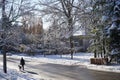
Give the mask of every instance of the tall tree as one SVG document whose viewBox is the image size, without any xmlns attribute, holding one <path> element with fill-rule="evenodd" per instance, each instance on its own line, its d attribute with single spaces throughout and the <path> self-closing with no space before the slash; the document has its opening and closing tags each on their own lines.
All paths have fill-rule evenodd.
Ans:
<svg viewBox="0 0 120 80">
<path fill-rule="evenodd" d="M 107 32 L 107 37 L 111 38 L 110 39 L 110 44 L 111 54 L 110 55 L 115 57 L 112 57 L 111 58 L 110 62 L 111 62 L 113 58 L 116 58 L 116 60 L 119 64 L 120 63 L 119 59 L 120 61 L 120 39 L 119 41 L 120 37 L 120 34 L 119 36 L 120 32 L 120 0 L 113 0 L 115 1 L 111 1 L 112 5 L 112 10 L 111 11 L 112 15 L 110 16 L 111 20 L 110 24 L 107 28 L 106 26 L 107 29 L 106 34 Z M 109 6 L 110 8 L 110 5 Z"/>
<path fill-rule="evenodd" d="M 58 22 L 59 26 L 61 26 L 62 29 L 60 29 L 65 31 L 60 31 L 65 35 L 61 37 L 68 38 L 69 38 L 70 45 L 71 51 L 71 59 L 73 59 L 73 47 L 74 49 L 73 34 L 75 33 L 76 29 L 76 27 L 80 27 L 79 28 L 81 27 L 81 23 L 80 25 L 78 21 L 81 19 L 78 19 L 78 17 L 79 15 L 77 14 L 82 14 L 84 11 L 84 7 L 82 8 L 80 7 L 84 6 L 83 2 L 85 2 L 85 0 L 80 0 L 82 1 L 76 0 L 51 0 L 45 1 L 47 0 L 43 1 L 45 0 L 40 0 L 39 3 L 39 4 L 42 8 L 40 10 L 42 14 L 42 16 L 47 16 L 48 21 L 52 22 L 50 23 L 55 22 L 52 20 L 56 20 Z M 79 26 L 76 26 L 76 24 L 79 24 Z M 81 5 L 82 3 L 82 6 Z M 78 28 L 77 29 L 78 31 Z"/>
<path fill-rule="evenodd" d="M 90 49 L 91 47 L 93 51 L 94 49 L 95 55 L 96 58 L 98 56 L 99 58 L 99 52 L 101 55 L 101 57 L 105 57 L 107 55 L 105 54 L 115 53 L 119 53 L 119 43 L 118 45 L 119 41 L 119 34 L 118 36 L 119 32 L 119 7 L 120 3 L 119 5 L 120 1 L 118 0 L 91 0 L 92 2 L 92 3 L 91 7 L 93 8 L 91 14 L 92 17 L 93 15 L 92 19 L 89 20 L 90 26 L 92 30 L 92 33 L 94 37 L 93 38 L 92 45 L 91 43 Z"/>
<path fill-rule="evenodd" d="M 18 18 L 20 18 L 22 15 L 27 14 L 33 10 L 34 8 L 34 6 L 28 6 L 28 2 L 27 1 L 19 0 L 20 1 L 16 0 L 11 0 L 13 1 L 9 0 L 2 0 L 1 5 L 2 3 L 1 9 L 2 7 L 2 30 L 1 30 L 3 34 L 2 34 L 1 38 L 2 36 L 2 40 L 0 41 L 4 44 L 0 45 L 1 47 L 2 45 L 3 57 L 3 69 L 5 73 L 7 73 L 7 69 L 6 58 L 6 53 L 8 49 L 8 45 L 10 45 L 9 42 L 10 44 L 9 40 L 12 34 L 9 33 L 13 32 L 9 30 L 11 29 L 12 31 L 11 27 L 13 26 L 12 23 L 12 22 L 16 22 Z"/>
<path fill-rule="evenodd" d="M 7 0 L 2 0 L 2 27 L 5 27 L 6 25 L 5 21 L 6 22 L 5 17 L 6 19 L 6 17 L 5 13 L 6 15 L 5 10 L 5 1 Z M 4 73 L 7 73 L 7 69 L 6 58 L 6 46 L 4 44 L 3 49 L 3 67 Z M 3 38 L 6 38 L 4 36 L 7 34 L 3 34 Z"/>
<path fill-rule="evenodd" d="M 91 0 L 91 6 L 90 7 L 91 7 L 91 11 L 89 12 L 89 14 L 87 14 L 87 17 L 89 17 L 89 18 L 83 18 L 83 21 L 85 21 L 85 19 L 88 24 L 85 24 L 86 26 L 88 26 L 91 32 L 90 33 L 93 36 L 93 39 L 91 41 L 92 42 L 91 46 L 89 47 L 89 49 L 93 50 L 94 53 L 95 53 L 95 57 L 105 57 L 105 55 L 109 52 L 109 38 L 108 38 L 105 36 L 105 28 L 108 24 L 110 24 L 111 19 L 110 16 L 112 15 L 111 9 L 112 10 L 113 7 L 113 4 L 111 0 L 101 0 L 100 2 L 99 0 Z M 87 21 L 86 19 L 88 19 Z M 101 56 L 99 56 L 100 54 Z M 85 16 L 82 16 L 85 17 Z M 103 43 L 101 44 L 101 43 Z"/>
</svg>

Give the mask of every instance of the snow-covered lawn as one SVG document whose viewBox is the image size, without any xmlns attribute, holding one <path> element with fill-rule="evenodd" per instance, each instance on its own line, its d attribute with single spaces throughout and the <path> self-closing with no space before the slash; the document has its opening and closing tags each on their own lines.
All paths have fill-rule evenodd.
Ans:
<svg viewBox="0 0 120 80">
<path fill-rule="evenodd" d="M 68 55 L 61 55 L 63 56 L 57 55 L 48 55 L 45 57 L 42 55 L 31 56 L 21 55 L 13 55 L 9 57 L 12 57 L 20 59 L 22 57 L 24 57 L 25 60 L 31 60 L 35 62 L 32 64 L 37 64 L 37 62 L 52 63 L 56 64 L 69 65 L 79 65 L 81 68 L 81 66 L 90 69 L 98 70 L 103 71 L 118 72 L 120 73 L 120 65 L 96 65 L 90 64 L 90 58 L 93 58 L 93 53 L 76 53 L 75 55 L 74 53 L 74 58 L 73 60 L 69 58 L 72 56 Z M 9 79 L 12 80 L 38 80 L 35 78 L 33 79 L 31 74 L 29 73 L 25 73 L 19 72 L 17 69 L 16 71 L 16 67 L 14 68 L 15 70 L 11 70 L 10 67 L 8 67 L 9 69 L 7 74 L 1 74 L 3 73 L 2 68 L 1 66 L 0 68 L 0 74 L 4 76 L 7 76 L 7 78 L 15 78 L 13 79 Z M 12 67 L 14 67 L 13 65 Z"/>
<path fill-rule="evenodd" d="M 93 56 L 93 53 L 77 53 L 75 54 L 74 55 L 74 59 L 71 59 L 71 55 L 70 54 L 68 55 L 61 55 L 63 56 L 59 55 L 47 55 L 45 58 L 43 55 L 39 55 L 32 57 L 34 56 L 29 57 L 31 56 L 23 56 L 25 59 L 31 60 L 35 60 L 37 62 L 38 61 L 48 63 L 60 64 L 65 65 L 80 65 L 81 68 L 81 65 L 89 69 L 91 69 L 103 71 L 118 72 L 120 73 L 120 65 L 98 65 L 90 64 L 90 58 L 93 58 L 94 54 Z M 22 57 L 22 56 L 14 55 L 11 57 L 18 57 L 18 58 Z"/>
<path fill-rule="evenodd" d="M 14 69 L 8 69 L 7 74 L 3 73 L 2 67 L 0 67 L 0 80 L 38 80 L 36 79 L 30 76 L 32 76 L 32 75 L 28 73 L 26 73 L 20 72 Z M 1 79 L 2 78 L 4 79 Z M 40 80 L 40 79 L 39 78 L 39 80 Z"/>
</svg>

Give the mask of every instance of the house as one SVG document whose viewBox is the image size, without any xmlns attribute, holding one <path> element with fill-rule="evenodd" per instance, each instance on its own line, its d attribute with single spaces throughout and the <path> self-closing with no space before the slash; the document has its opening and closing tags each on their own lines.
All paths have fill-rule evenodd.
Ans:
<svg viewBox="0 0 120 80">
<path fill-rule="evenodd" d="M 90 42 L 89 44 L 90 39 L 88 34 L 87 33 L 85 28 L 84 28 L 80 30 L 75 32 L 73 36 L 74 46 L 76 48 L 78 48 L 78 51 L 85 51 L 86 53 L 88 46 L 89 48 Z"/>
<path fill-rule="evenodd" d="M 74 45 L 75 49 L 77 49 L 78 52 L 84 51 L 85 53 L 87 50 L 87 49 L 89 46 L 90 45 L 89 40 L 87 37 L 87 35 L 76 35 L 78 36 L 73 36 Z"/>
</svg>

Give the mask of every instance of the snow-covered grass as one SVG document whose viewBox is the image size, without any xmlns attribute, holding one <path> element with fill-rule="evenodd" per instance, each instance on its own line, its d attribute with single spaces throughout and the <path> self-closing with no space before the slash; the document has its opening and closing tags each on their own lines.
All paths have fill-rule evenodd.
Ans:
<svg viewBox="0 0 120 80">
<path fill-rule="evenodd" d="M 22 56 L 25 58 L 29 60 L 32 59 L 30 60 L 35 60 L 37 62 L 38 61 L 48 63 L 60 64 L 65 65 L 80 65 L 81 68 L 81 65 L 89 69 L 98 70 L 103 71 L 118 72 L 120 73 L 120 64 L 118 65 L 98 65 L 90 64 L 90 58 L 93 58 L 94 54 L 93 56 L 93 53 L 77 53 L 75 54 L 74 55 L 74 59 L 71 59 L 71 55 L 70 54 L 66 55 L 61 55 L 63 56 L 59 55 L 48 55 L 45 57 L 42 55 L 37 55 L 33 57 L 34 56 Z M 12 57 L 18 57 L 18 58 L 21 56 L 15 55 Z"/>
<path fill-rule="evenodd" d="M 17 70 L 14 69 L 8 69 L 7 74 L 6 74 L 3 72 L 2 68 L 0 67 L 0 78 L 3 78 L 2 80 L 37 80 L 37 79 L 31 77 L 32 76 L 31 74 L 25 72 L 24 74 L 23 72 L 19 72 Z M 1 79 L 0 79 L 1 80 Z M 40 79 L 39 80 L 40 80 Z"/>
<path fill-rule="evenodd" d="M 74 57 L 73 61 L 72 59 L 69 58 L 71 58 L 70 54 L 68 55 L 61 55 L 63 56 L 59 55 L 48 55 L 45 57 L 42 55 L 31 56 L 21 55 L 13 55 L 8 57 L 11 57 L 21 59 L 19 58 L 24 57 L 25 60 L 31 60 L 35 62 L 31 64 L 40 64 L 37 62 L 52 63 L 56 64 L 69 65 L 79 65 L 81 68 L 81 66 L 90 69 L 98 70 L 103 71 L 118 72 L 120 73 L 120 65 L 96 65 L 90 64 L 90 58 L 93 58 L 93 53 L 76 53 L 75 55 L 74 53 Z M 7 74 L 2 74 L 2 69 L 0 66 L 0 74 L 4 76 L 7 76 L 7 78 L 15 78 L 13 79 L 9 79 L 11 80 L 38 80 L 34 78 L 36 77 L 33 78 L 35 79 L 31 78 L 33 77 L 32 74 L 25 72 L 27 73 L 23 73 L 15 69 L 17 68 L 14 66 L 12 66 L 7 68 L 9 68 L 9 69 Z M 15 70 L 11 70 L 11 67 L 13 68 L 14 67 Z"/>
<path fill-rule="evenodd" d="M 93 57 L 93 54 L 91 53 L 78 53 L 74 54 L 74 59 L 71 59 L 71 58 L 70 54 L 66 55 L 61 55 L 63 56 L 59 55 L 46 55 L 46 57 L 45 57 L 42 55 L 31 56 L 27 56 L 23 55 L 25 56 L 19 55 L 21 56 L 15 55 L 11 56 L 11 57 L 15 57 L 20 59 L 20 57 L 23 57 L 28 60 L 35 60 L 37 62 L 38 61 L 48 63 L 60 64 L 65 65 L 84 65 L 89 63 L 89 59 Z"/>
</svg>

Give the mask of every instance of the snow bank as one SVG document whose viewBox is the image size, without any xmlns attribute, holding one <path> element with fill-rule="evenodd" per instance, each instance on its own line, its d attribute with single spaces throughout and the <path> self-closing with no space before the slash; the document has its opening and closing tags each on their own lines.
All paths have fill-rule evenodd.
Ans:
<svg viewBox="0 0 120 80">
<path fill-rule="evenodd" d="M 31 77 L 32 75 L 28 73 L 19 72 L 16 70 L 12 69 L 8 69 L 8 70 L 7 74 L 4 73 L 2 69 L 2 67 L 0 67 L 0 77 L 3 77 L 3 80 L 38 80 L 36 79 Z M 1 79 L 0 78 L 0 80 L 1 80 Z M 39 78 L 39 80 L 40 80 L 40 79 Z"/>
<path fill-rule="evenodd" d="M 11 69 L 8 70 L 7 74 L 3 73 L 3 71 L 4 70 L 0 69 L 0 76 L 4 78 L 6 80 L 38 80 L 38 79 L 32 78 L 31 75 L 32 74 L 19 72 L 18 71 Z M 41 79 L 39 79 L 39 80 L 40 80 Z"/>
</svg>

